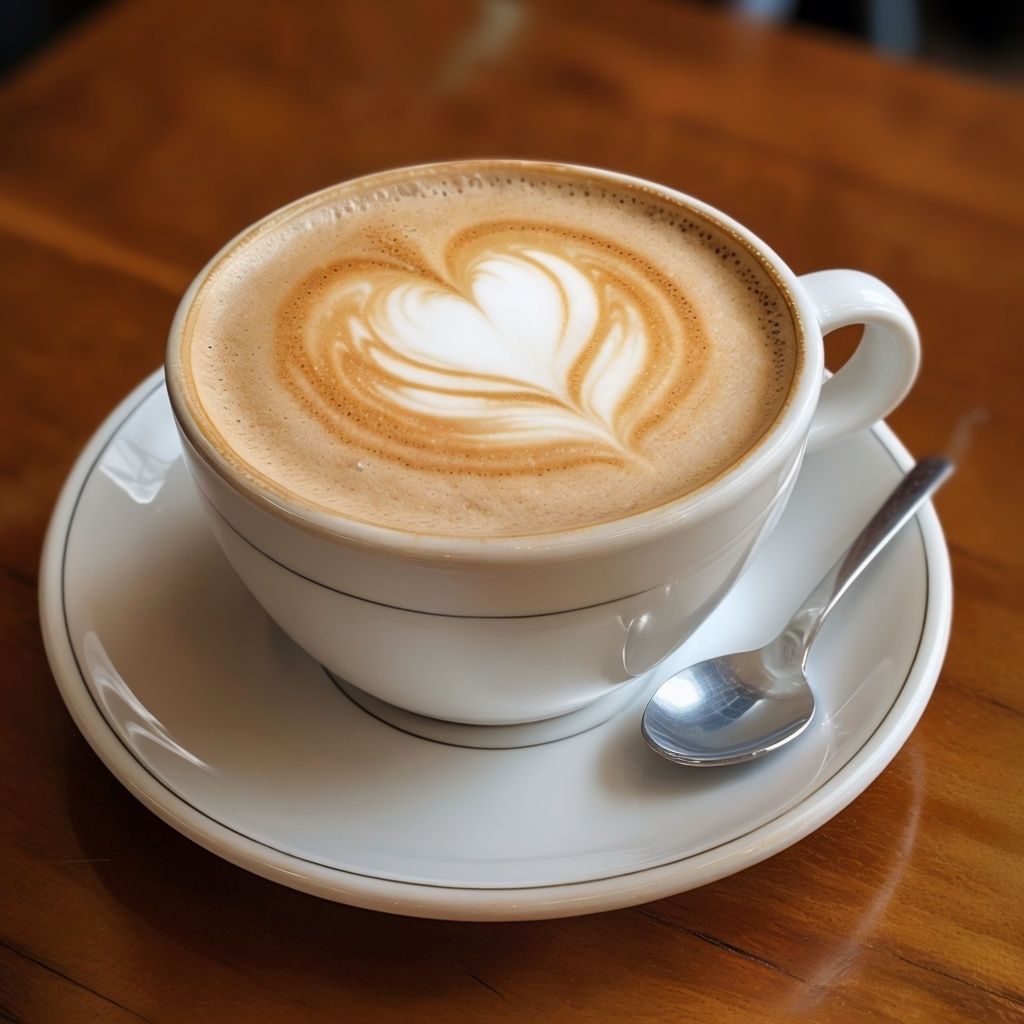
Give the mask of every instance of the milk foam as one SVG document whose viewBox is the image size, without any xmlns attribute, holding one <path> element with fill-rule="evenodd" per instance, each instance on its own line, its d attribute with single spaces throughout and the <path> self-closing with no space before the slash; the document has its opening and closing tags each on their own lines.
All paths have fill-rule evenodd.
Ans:
<svg viewBox="0 0 1024 1024">
<path fill-rule="evenodd" d="M 638 420 L 660 414 L 660 390 L 638 390 L 643 377 L 657 360 L 666 371 L 681 362 L 688 340 L 678 336 L 680 323 L 657 290 L 619 254 L 584 236 L 558 237 L 526 221 L 479 225 L 449 240 L 441 268 L 428 262 L 344 261 L 305 279 L 285 302 L 277 348 L 280 372 L 311 413 L 346 438 L 364 434 L 367 443 L 407 464 L 469 467 L 500 463 L 503 472 L 531 471 L 553 451 L 561 462 L 571 449 L 589 457 L 615 460 L 638 454 Z M 443 448 L 429 453 L 422 449 L 422 436 L 443 438 Z M 387 431 L 380 431 L 380 417 L 389 420 Z"/>
<path fill-rule="evenodd" d="M 483 165 L 396 173 L 303 200 L 258 228 L 214 268 L 195 299 L 183 337 L 187 392 L 196 417 L 235 466 L 282 496 L 360 520 L 417 532 L 468 535 L 526 535 L 575 528 L 660 504 L 711 480 L 757 443 L 785 403 L 798 357 L 793 318 L 765 268 L 723 230 L 643 188 L 602 184 L 570 169 Z"/>
</svg>

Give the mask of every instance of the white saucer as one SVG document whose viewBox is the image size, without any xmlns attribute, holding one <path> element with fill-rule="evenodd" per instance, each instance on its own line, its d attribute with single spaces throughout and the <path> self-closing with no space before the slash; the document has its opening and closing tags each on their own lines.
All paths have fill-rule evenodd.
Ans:
<svg viewBox="0 0 1024 1024">
<path fill-rule="evenodd" d="M 585 913 L 641 903 L 710 882 L 767 858 L 818 828 L 862 792 L 897 753 L 923 712 L 941 667 L 952 617 L 949 557 L 935 513 L 927 507 L 840 604 L 812 652 L 810 670 L 821 705 L 809 730 L 791 745 L 759 762 L 727 768 L 687 769 L 663 763 L 641 740 L 639 722 L 646 691 L 606 723 L 567 739 L 521 749 L 469 749 L 425 740 L 386 725 L 349 701 L 322 669 L 275 628 L 230 570 L 201 518 L 182 460 L 159 372 L 121 403 L 86 448 L 65 486 L 51 524 L 41 566 L 41 620 L 48 653 L 61 694 L 81 731 L 107 766 L 137 797 L 180 832 L 238 865 L 286 885 L 353 905 L 412 915 L 457 919 L 541 918 Z M 779 531 L 719 610 L 665 668 L 771 638 L 912 460 L 891 432 L 882 425 L 808 460 Z"/>
</svg>

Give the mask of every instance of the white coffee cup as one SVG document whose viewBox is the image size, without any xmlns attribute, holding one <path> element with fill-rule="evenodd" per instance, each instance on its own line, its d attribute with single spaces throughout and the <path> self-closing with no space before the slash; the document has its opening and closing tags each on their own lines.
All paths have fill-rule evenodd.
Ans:
<svg viewBox="0 0 1024 1024">
<path fill-rule="evenodd" d="M 712 221 L 756 254 L 771 275 L 797 321 L 800 358 L 784 409 L 758 444 L 713 480 L 669 502 L 584 527 L 524 536 L 437 536 L 369 523 L 288 500 L 256 475 L 240 472 L 188 398 L 182 340 L 193 302 L 214 268 L 229 265 L 260 224 L 242 234 L 217 254 L 184 295 L 171 329 L 166 362 L 168 390 L 188 466 L 210 524 L 229 560 L 251 592 L 286 633 L 354 691 L 418 716 L 486 727 L 535 722 L 578 713 L 650 673 L 661 660 L 685 640 L 723 597 L 779 519 L 794 485 L 806 448 L 821 448 L 886 416 L 913 384 L 919 361 L 919 341 L 911 315 L 890 288 L 875 278 L 854 270 L 830 270 L 797 277 L 772 250 L 736 221 L 693 198 L 658 185 L 597 169 L 565 167 L 565 173 L 614 188 L 637 187 Z M 863 336 L 853 356 L 831 377 L 825 371 L 823 334 L 853 324 L 864 324 Z M 262 225 L 277 223 L 288 208 L 266 218 Z"/>
</svg>

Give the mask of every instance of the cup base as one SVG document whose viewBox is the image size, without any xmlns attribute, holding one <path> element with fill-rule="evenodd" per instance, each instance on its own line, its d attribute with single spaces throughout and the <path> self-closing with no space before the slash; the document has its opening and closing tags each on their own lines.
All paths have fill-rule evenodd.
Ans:
<svg viewBox="0 0 1024 1024">
<path fill-rule="evenodd" d="M 633 680 L 577 710 L 539 721 L 500 725 L 484 725 L 455 722 L 421 715 L 385 702 L 363 691 L 325 669 L 340 691 L 369 715 L 399 730 L 427 740 L 454 746 L 482 749 L 507 749 L 534 746 L 562 740 L 597 727 L 614 717 L 633 701 L 644 684 L 644 678 Z"/>
</svg>

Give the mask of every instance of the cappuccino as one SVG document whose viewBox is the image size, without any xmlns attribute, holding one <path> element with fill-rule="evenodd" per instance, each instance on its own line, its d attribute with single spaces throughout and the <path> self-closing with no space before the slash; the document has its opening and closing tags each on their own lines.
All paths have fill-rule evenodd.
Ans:
<svg viewBox="0 0 1024 1024">
<path fill-rule="evenodd" d="M 802 359 L 795 313 L 766 261 L 726 227 L 651 187 L 558 165 L 479 161 L 389 172 L 336 187 L 293 204 L 255 226 L 212 265 L 192 302 L 179 339 L 184 394 L 191 416 L 235 472 L 285 504 L 414 534 L 467 537 L 525 537 L 579 529 L 663 505 L 713 481 L 752 451 L 784 410 Z"/>
</svg>

